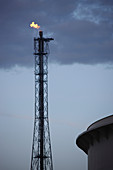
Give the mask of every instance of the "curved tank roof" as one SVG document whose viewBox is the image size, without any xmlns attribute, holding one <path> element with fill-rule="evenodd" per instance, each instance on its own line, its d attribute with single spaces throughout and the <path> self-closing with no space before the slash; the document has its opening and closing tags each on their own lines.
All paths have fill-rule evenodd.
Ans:
<svg viewBox="0 0 113 170">
<path fill-rule="evenodd" d="M 76 141 L 77 146 L 83 150 L 86 154 L 88 154 L 88 150 L 91 144 L 92 145 L 94 141 L 94 139 L 99 140 L 99 134 L 100 132 L 107 136 L 108 135 L 107 131 L 108 133 L 108 129 L 112 129 L 113 131 L 113 115 L 106 117 L 95 122 L 88 127 L 86 131 L 79 135 Z"/>
</svg>

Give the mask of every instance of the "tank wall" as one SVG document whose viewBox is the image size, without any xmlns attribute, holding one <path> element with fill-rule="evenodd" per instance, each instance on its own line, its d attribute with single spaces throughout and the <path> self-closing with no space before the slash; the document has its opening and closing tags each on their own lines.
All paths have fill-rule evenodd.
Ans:
<svg viewBox="0 0 113 170">
<path fill-rule="evenodd" d="M 94 144 L 90 146 L 89 150 L 88 151 L 88 170 L 113 170 L 113 137 L 111 134 L 108 139 L 104 137 L 101 138 L 99 142 L 98 141 L 94 141 Z"/>
</svg>

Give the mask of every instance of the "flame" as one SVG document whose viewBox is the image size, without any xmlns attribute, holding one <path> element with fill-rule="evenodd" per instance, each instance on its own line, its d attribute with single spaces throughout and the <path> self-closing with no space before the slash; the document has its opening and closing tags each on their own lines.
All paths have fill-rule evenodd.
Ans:
<svg viewBox="0 0 113 170">
<path fill-rule="evenodd" d="M 39 25 L 34 23 L 33 21 L 30 25 L 30 27 L 32 27 L 38 29 L 41 27 Z"/>
</svg>

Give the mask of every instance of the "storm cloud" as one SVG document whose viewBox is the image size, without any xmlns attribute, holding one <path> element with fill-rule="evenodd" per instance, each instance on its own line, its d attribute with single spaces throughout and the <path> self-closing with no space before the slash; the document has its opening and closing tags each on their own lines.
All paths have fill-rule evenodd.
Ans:
<svg viewBox="0 0 113 170">
<path fill-rule="evenodd" d="M 53 0 L 32 0 L 34 1 L 26 0 L 13 0 L 11 1 L 5 0 L 1 2 L 0 9 L 0 17 L 1 15 L 0 24 L 0 68 L 10 68 L 16 65 L 30 67 L 33 65 L 33 38 L 36 33 L 29 25 L 32 21 L 38 22 L 44 32 L 45 36 L 50 34 L 55 40 L 50 43 L 51 51 L 50 62 L 56 62 L 62 64 L 71 64 L 75 63 L 88 64 L 113 64 L 113 0 L 91 0 L 93 1 L 85 0 L 72 0 L 68 1 L 60 0 L 55 1 Z"/>
</svg>

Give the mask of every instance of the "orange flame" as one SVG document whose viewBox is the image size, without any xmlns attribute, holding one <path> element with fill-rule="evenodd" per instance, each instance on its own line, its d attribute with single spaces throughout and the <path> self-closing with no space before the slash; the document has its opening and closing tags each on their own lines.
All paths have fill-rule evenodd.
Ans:
<svg viewBox="0 0 113 170">
<path fill-rule="evenodd" d="M 33 21 L 30 25 L 30 27 L 32 27 L 38 29 L 41 27 L 39 25 L 34 23 Z"/>
</svg>

